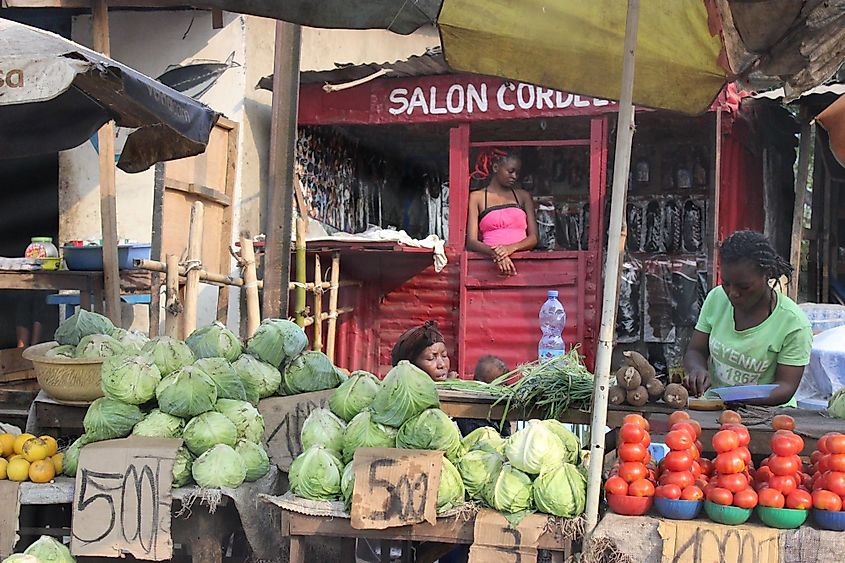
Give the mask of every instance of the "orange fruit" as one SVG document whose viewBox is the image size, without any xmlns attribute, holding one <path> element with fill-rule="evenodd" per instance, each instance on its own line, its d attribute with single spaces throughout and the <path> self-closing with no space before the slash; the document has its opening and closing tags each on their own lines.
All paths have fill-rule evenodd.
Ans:
<svg viewBox="0 0 845 563">
<path fill-rule="evenodd" d="M 30 465 L 28 473 L 30 480 L 35 483 L 49 483 L 55 476 L 55 469 L 51 460 L 47 459 L 36 461 Z"/>
<path fill-rule="evenodd" d="M 28 480 L 30 464 L 26 459 L 21 458 L 17 458 L 9 461 L 7 468 L 7 476 L 9 480 L 21 482 Z"/>
<path fill-rule="evenodd" d="M 45 441 L 39 438 L 31 438 L 25 442 L 22 448 L 22 454 L 26 460 L 32 463 L 46 459 L 49 455 L 50 447 Z"/>
<path fill-rule="evenodd" d="M 38 437 L 45 442 L 48 446 L 49 450 L 48 456 L 54 456 L 58 451 L 58 444 L 55 438 L 51 436 L 47 435 L 43 435 Z"/>
<path fill-rule="evenodd" d="M 32 434 L 25 433 L 17 436 L 14 441 L 13 446 L 13 450 L 15 454 L 21 454 L 23 447 L 24 443 L 30 439 L 35 438 Z"/>
<path fill-rule="evenodd" d="M 63 470 L 64 453 L 58 453 L 50 457 L 54 467 L 55 473 L 57 475 L 61 474 Z"/>
<path fill-rule="evenodd" d="M 4 457 L 8 457 L 14 454 L 14 445 L 16 436 L 6 433 L 2 433 L 4 434 L 0 434 L 0 456 Z"/>
<path fill-rule="evenodd" d="M 4 458 L 0 458 L 0 480 L 8 478 L 7 477 L 7 471 L 8 461 Z"/>
</svg>

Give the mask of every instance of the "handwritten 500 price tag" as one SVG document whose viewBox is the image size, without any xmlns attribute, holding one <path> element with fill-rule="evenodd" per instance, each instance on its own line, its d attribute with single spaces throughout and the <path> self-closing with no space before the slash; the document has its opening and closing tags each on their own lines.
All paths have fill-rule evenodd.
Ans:
<svg viewBox="0 0 845 563">
<path fill-rule="evenodd" d="M 79 556 L 120 557 L 129 554 L 138 559 L 160 561 L 172 558 L 173 545 L 170 533 L 172 470 L 176 452 L 182 440 L 133 437 L 125 439 L 101 442 L 84 447 L 80 452 L 74 493 L 71 549 L 73 554 Z"/>
</svg>

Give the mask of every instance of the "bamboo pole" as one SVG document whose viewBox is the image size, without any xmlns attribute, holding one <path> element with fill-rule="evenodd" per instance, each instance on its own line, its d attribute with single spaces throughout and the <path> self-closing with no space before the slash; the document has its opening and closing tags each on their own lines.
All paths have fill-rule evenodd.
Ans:
<svg viewBox="0 0 845 563">
<path fill-rule="evenodd" d="M 336 314 L 333 315 L 329 313 L 325 312 L 320 315 L 320 319 L 324 321 L 327 320 L 335 319 L 342 315 L 350 313 L 354 311 L 354 307 L 344 307 L 337 310 Z M 306 316 L 303 322 L 303 326 L 306 327 L 314 324 L 314 316 Z"/>
<path fill-rule="evenodd" d="M 814 132 L 807 105 L 803 104 L 799 110 L 800 130 L 797 171 L 794 190 L 794 202 L 790 249 L 790 263 L 793 268 L 793 276 L 788 289 L 788 296 L 797 301 L 799 289 L 801 244 L 803 236 L 803 217 L 810 162 L 811 140 Z"/>
<path fill-rule="evenodd" d="M 183 327 L 183 336 L 187 337 L 195 330 L 197 322 L 197 306 L 200 278 L 200 269 L 202 253 L 204 210 L 203 204 L 198 201 L 192 204 L 189 227 L 188 248 L 188 270 L 186 276 Z"/>
<path fill-rule="evenodd" d="M 166 279 L 165 283 L 166 287 L 165 310 L 165 335 L 174 338 L 178 337 L 179 316 L 181 312 L 181 305 L 179 302 L 179 274 L 178 259 L 176 255 L 168 254 L 166 257 L 167 264 L 166 269 Z"/>
<path fill-rule="evenodd" d="M 340 253 L 336 252 L 332 254 L 332 259 L 329 296 L 329 317 L 327 329 L 327 336 L 326 353 L 330 360 L 334 363 L 336 341 L 337 319 L 337 309 L 339 288 L 340 266 Z"/>
<path fill-rule="evenodd" d="M 313 344 L 313 350 L 318 351 L 322 351 L 323 338 L 322 313 L 322 306 L 323 294 L 322 289 L 315 288 L 313 295 L 314 304 L 313 309 L 313 318 L 318 320 L 314 323 Z M 317 284 L 322 281 L 322 268 L 319 254 L 315 255 L 314 278 L 314 283 Z"/>
<path fill-rule="evenodd" d="M 296 323 L 300 326 L 304 326 L 304 322 L 306 303 L 306 290 L 305 285 L 307 282 L 306 241 L 305 243 L 306 231 L 305 220 L 299 216 L 296 220 L 296 278 L 297 286 L 295 287 L 294 312 Z"/>
<path fill-rule="evenodd" d="M 247 318 L 246 333 L 246 337 L 251 337 L 257 329 L 261 319 L 259 301 L 258 283 L 257 279 L 255 255 L 252 238 L 243 234 L 240 238 L 241 252 L 241 257 L 243 261 L 243 286 L 245 290 Z"/>
<path fill-rule="evenodd" d="M 624 236 L 623 227 L 623 218 L 627 195 L 627 186 L 634 129 L 634 117 L 633 94 L 635 53 L 640 4 L 640 0 L 628 0 L 622 74 L 613 175 L 611 210 L 606 258 L 601 321 L 592 407 L 590 454 L 586 508 L 586 531 L 589 535 L 597 525 L 605 447 L 605 431 L 607 419 L 608 395 L 610 384 L 610 363 L 612 354 L 618 294 L 616 290 L 620 267 L 620 258 Z"/>
</svg>

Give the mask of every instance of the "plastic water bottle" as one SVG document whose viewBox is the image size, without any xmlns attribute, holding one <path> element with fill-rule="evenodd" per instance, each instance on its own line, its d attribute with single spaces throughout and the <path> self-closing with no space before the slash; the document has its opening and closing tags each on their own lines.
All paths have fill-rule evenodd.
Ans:
<svg viewBox="0 0 845 563">
<path fill-rule="evenodd" d="M 539 359 L 544 360 L 565 354 L 565 344 L 563 340 L 562 335 L 566 320 L 566 316 L 564 308 L 562 304 L 558 299 L 558 291 L 551 289 L 548 293 L 548 298 L 541 308 L 539 314 L 540 328 L 543 335 L 539 342 L 538 353 Z"/>
</svg>

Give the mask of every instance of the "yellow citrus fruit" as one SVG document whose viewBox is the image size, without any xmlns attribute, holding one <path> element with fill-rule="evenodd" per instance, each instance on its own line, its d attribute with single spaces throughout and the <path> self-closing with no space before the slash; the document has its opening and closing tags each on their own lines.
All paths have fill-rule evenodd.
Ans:
<svg viewBox="0 0 845 563">
<path fill-rule="evenodd" d="M 19 454 L 15 454 L 13 455 L 8 457 L 7 460 L 8 461 L 10 462 L 16 459 L 23 459 L 23 455 Z"/>
<path fill-rule="evenodd" d="M 7 476 L 9 480 L 16 481 L 26 481 L 29 476 L 30 463 L 26 459 L 20 458 L 9 461 L 7 468 Z"/>
<path fill-rule="evenodd" d="M 5 458 L 0 458 L 0 479 L 6 479 L 7 477 L 7 470 L 8 462 Z"/>
<path fill-rule="evenodd" d="M 16 437 L 13 444 L 13 450 L 15 454 L 21 454 L 23 447 L 24 443 L 30 439 L 35 438 L 32 434 L 25 433 Z"/>
<path fill-rule="evenodd" d="M 52 462 L 54 467 L 55 473 L 57 475 L 61 474 L 63 469 L 63 465 L 64 453 L 57 453 L 50 458 Z"/>
<path fill-rule="evenodd" d="M 47 459 L 36 461 L 30 465 L 28 473 L 30 480 L 35 483 L 49 483 L 55 476 L 55 469 L 51 460 Z"/>
<path fill-rule="evenodd" d="M 43 435 L 38 437 L 45 442 L 48 446 L 49 451 L 48 456 L 54 456 L 58 451 L 58 444 L 55 438 L 51 436 L 47 435 Z"/>
<path fill-rule="evenodd" d="M 46 442 L 39 438 L 32 438 L 25 442 L 22 449 L 22 453 L 25 459 L 31 463 L 34 462 L 43 460 L 49 457 L 49 447 Z"/>
<path fill-rule="evenodd" d="M 5 433 L 0 435 L 0 454 L 3 457 L 8 457 L 14 454 L 14 445 L 16 436 L 11 434 Z"/>
</svg>

